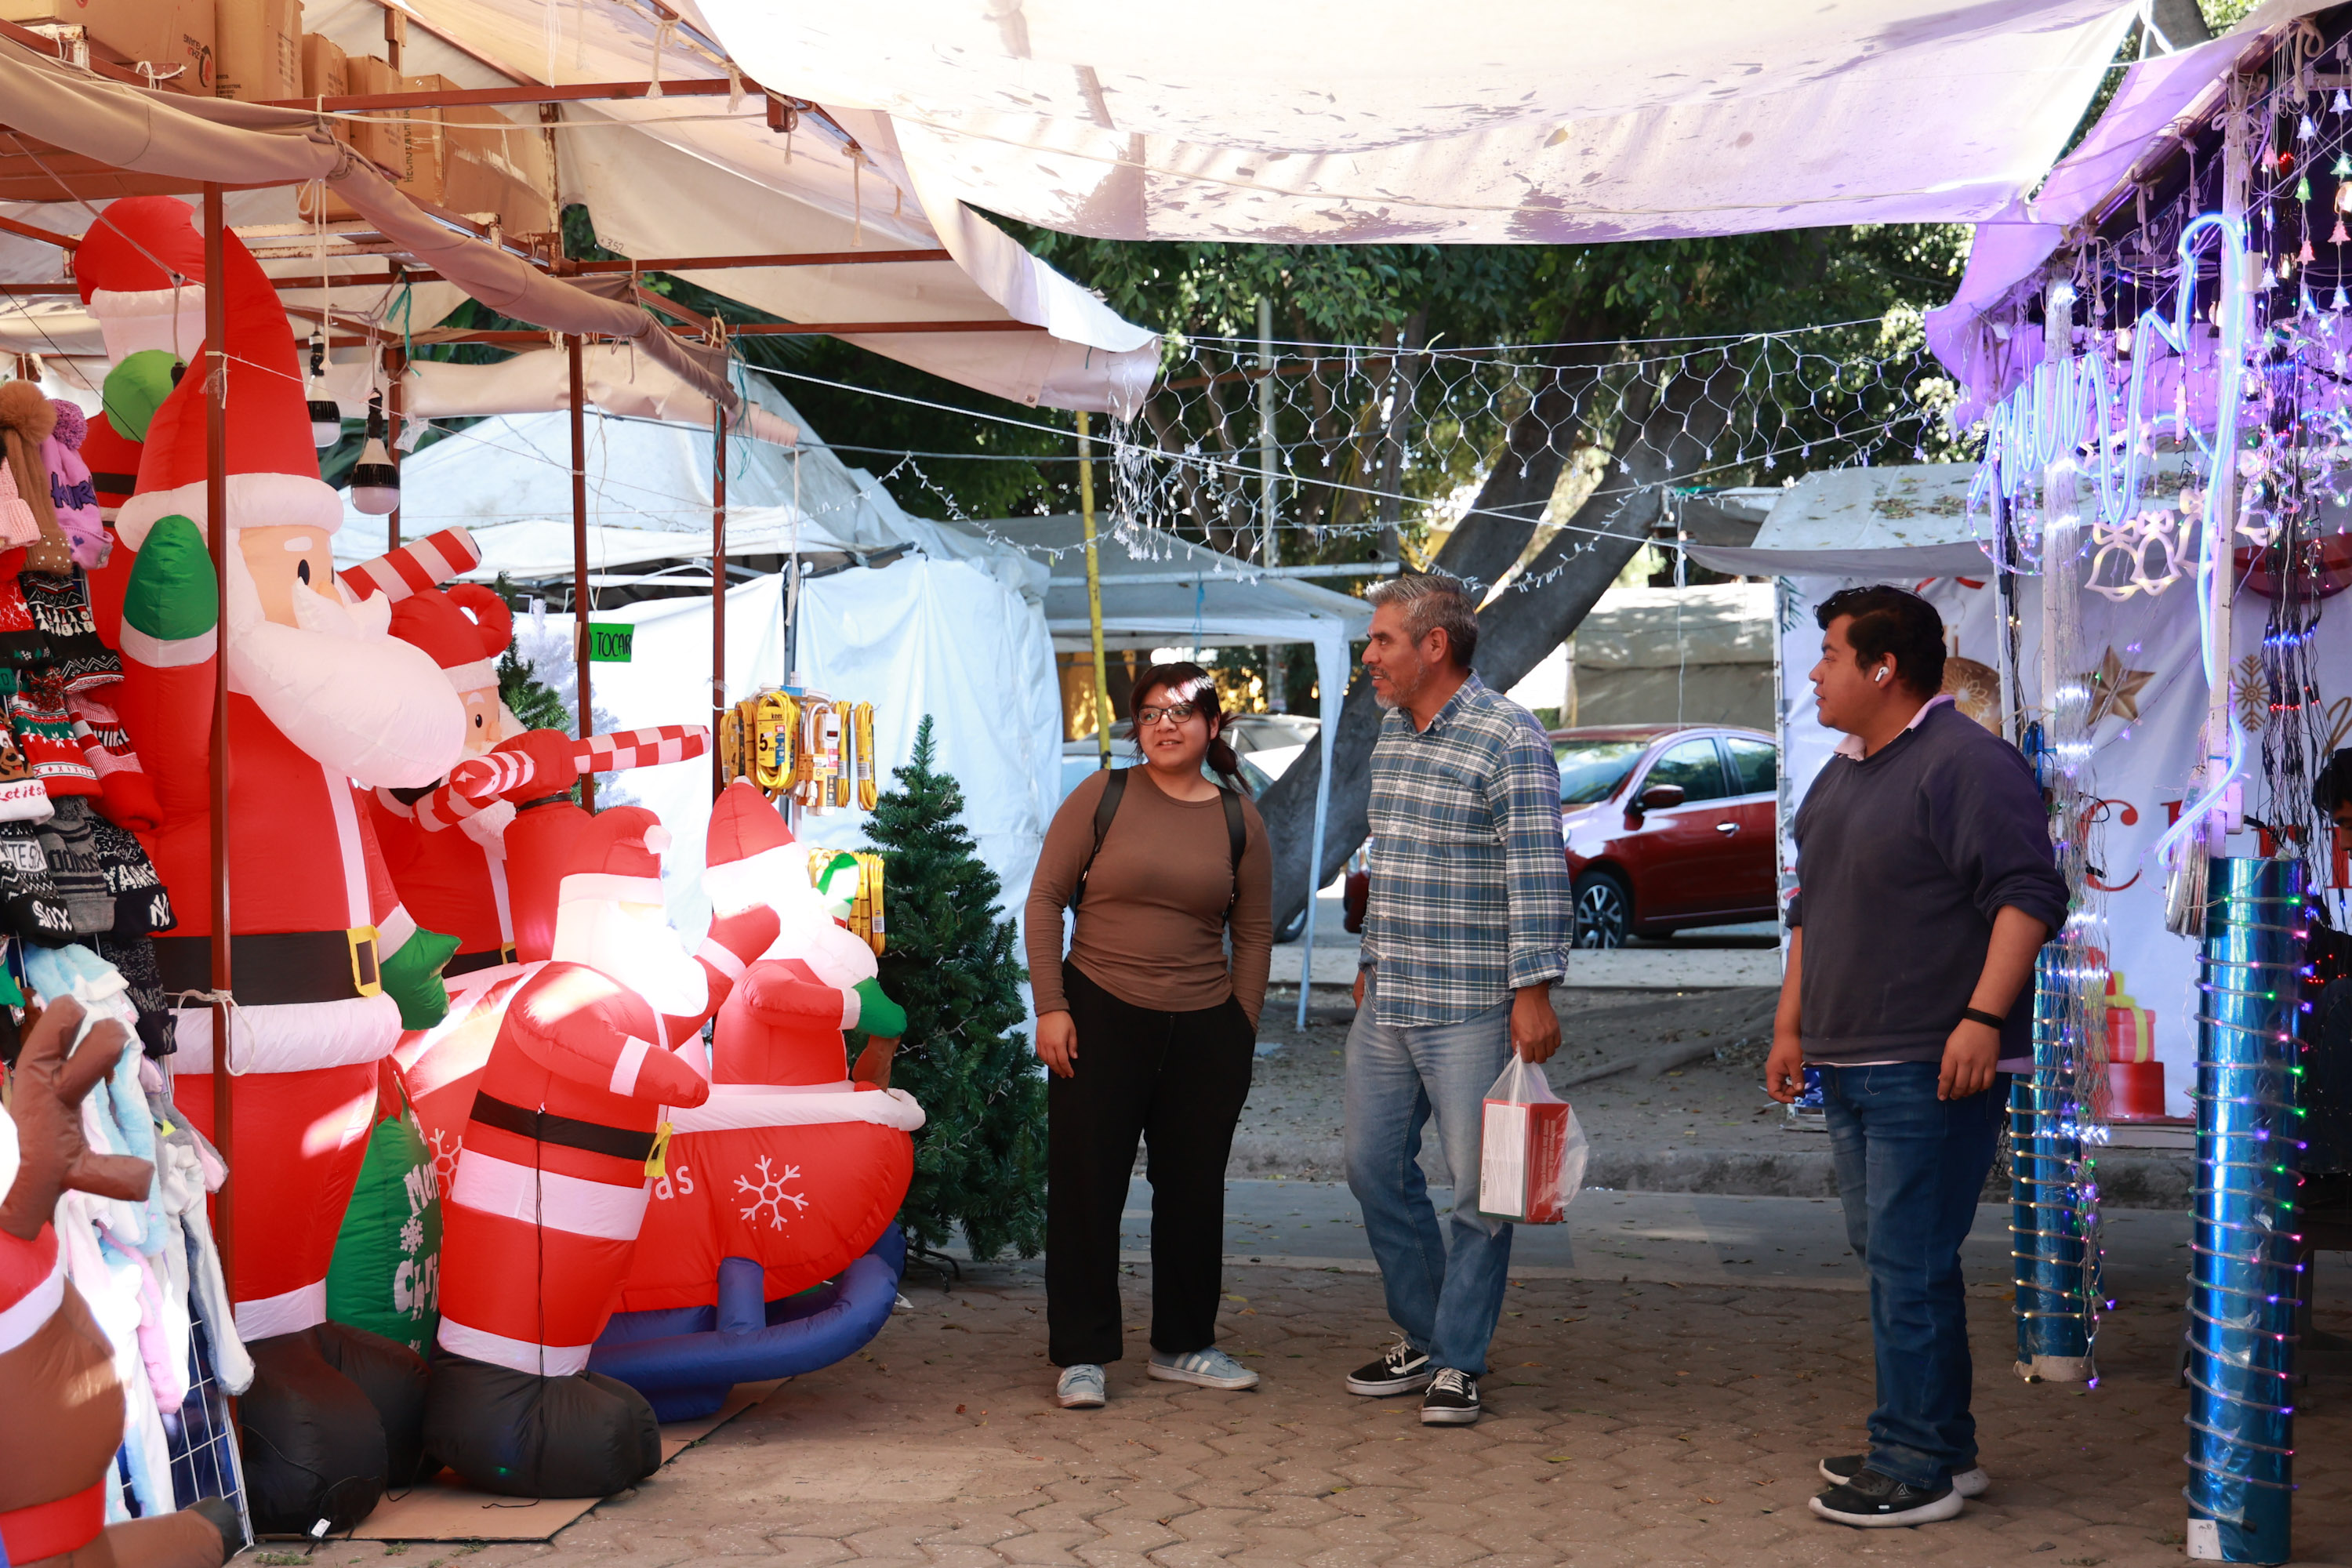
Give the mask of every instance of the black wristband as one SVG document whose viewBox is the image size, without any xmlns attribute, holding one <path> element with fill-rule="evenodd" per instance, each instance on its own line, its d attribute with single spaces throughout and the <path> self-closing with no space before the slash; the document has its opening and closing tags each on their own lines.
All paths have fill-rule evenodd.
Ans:
<svg viewBox="0 0 2352 1568">
<path fill-rule="evenodd" d="M 1973 1007 L 1963 1007 L 1962 1019 L 1985 1025 L 1998 1031 L 2005 1028 L 2007 1019 Z"/>
</svg>

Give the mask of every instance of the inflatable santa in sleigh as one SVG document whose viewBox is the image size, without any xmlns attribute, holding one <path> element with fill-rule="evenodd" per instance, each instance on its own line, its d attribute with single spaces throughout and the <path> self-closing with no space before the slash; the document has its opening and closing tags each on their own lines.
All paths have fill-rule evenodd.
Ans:
<svg viewBox="0 0 2352 1568">
<path fill-rule="evenodd" d="M 589 1365 L 643 1392 L 664 1420 L 715 1412 L 734 1384 L 801 1374 L 851 1355 L 878 1331 L 895 1301 L 905 1247 L 893 1222 L 912 1177 L 912 1133 L 923 1124 L 924 1111 L 905 1091 L 850 1079 L 843 1031 L 854 1028 L 889 1043 L 904 1030 L 906 1015 L 879 990 L 873 950 L 839 922 L 856 889 L 846 868 L 820 890 L 810 882 L 808 855 L 758 789 L 739 780 L 714 805 L 704 886 L 718 918 L 765 905 L 780 917 L 778 939 L 742 975 L 715 1020 L 708 1100 L 671 1113 L 673 1131 L 617 1313 L 598 1342 Z"/>
</svg>

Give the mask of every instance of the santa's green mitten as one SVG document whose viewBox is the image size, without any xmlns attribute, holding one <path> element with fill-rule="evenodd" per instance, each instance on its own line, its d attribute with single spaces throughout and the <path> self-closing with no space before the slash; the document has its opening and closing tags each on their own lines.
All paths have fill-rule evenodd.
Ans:
<svg viewBox="0 0 2352 1568">
<path fill-rule="evenodd" d="M 896 1038 L 904 1035 L 908 1017 L 900 1006 L 887 996 L 875 980 L 866 979 L 857 983 L 853 992 L 858 1002 L 856 1016 L 845 1026 L 875 1037 Z"/>
<path fill-rule="evenodd" d="M 122 610 L 123 651 L 141 663 L 155 668 L 201 662 L 214 653 L 218 609 L 218 581 L 203 532 L 186 517 L 174 514 L 156 521 L 139 549 L 127 583 Z"/>
<path fill-rule="evenodd" d="M 448 996 L 440 972 L 458 949 L 459 938 L 430 931 L 420 927 L 389 957 L 381 962 L 382 990 L 398 1003 L 403 1028 L 412 1030 L 429 1028 L 439 1023 L 447 1013 Z"/>
</svg>

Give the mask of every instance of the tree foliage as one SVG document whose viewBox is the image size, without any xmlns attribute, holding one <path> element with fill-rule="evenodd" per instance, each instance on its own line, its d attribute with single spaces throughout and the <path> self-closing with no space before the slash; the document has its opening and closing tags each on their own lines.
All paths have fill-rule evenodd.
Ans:
<svg viewBox="0 0 2352 1568">
<path fill-rule="evenodd" d="M 909 763 L 894 770 L 896 787 L 880 795 L 866 832 L 886 857 L 887 945 L 879 963 L 880 985 L 908 1014 L 892 1078 L 924 1107 L 927 1125 L 916 1135 L 914 1178 L 898 1220 L 913 1240 L 938 1248 L 961 1226 L 974 1259 L 987 1260 L 1008 1249 L 1025 1258 L 1043 1246 L 1046 1088 L 1018 1026 L 1025 1016 L 1015 924 L 993 913 L 1002 884 L 982 860 L 961 820 L 964 800 L 954 777 L 936 769 L 931 718 L 924 718 Z"/>
</svg>

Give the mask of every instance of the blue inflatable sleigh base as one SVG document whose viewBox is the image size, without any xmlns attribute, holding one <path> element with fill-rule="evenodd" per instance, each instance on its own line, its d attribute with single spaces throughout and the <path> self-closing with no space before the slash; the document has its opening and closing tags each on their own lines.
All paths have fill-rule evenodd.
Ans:
<svg viewBox="0 0 2352 1568">
<path fill-rule="evenodd" d="M 799 1375 L 830 1365 L 859 1351 L 880 1331 L 897 1299 L 906 1254 L 903 1234 L 894 1224 L 835 1280 L 815 1290 L 772 1302 L 763 1300 L 764 1271 L 756 1260 L 730 1257 L 719 1262 L 716 1305 L 615 1313 L 592 1350 L 590 1369 L 628 1384 L 645 1395 L 662 1422 L 698 1418 L 718 1412 L 735 1384 Z"/>
</svg>

